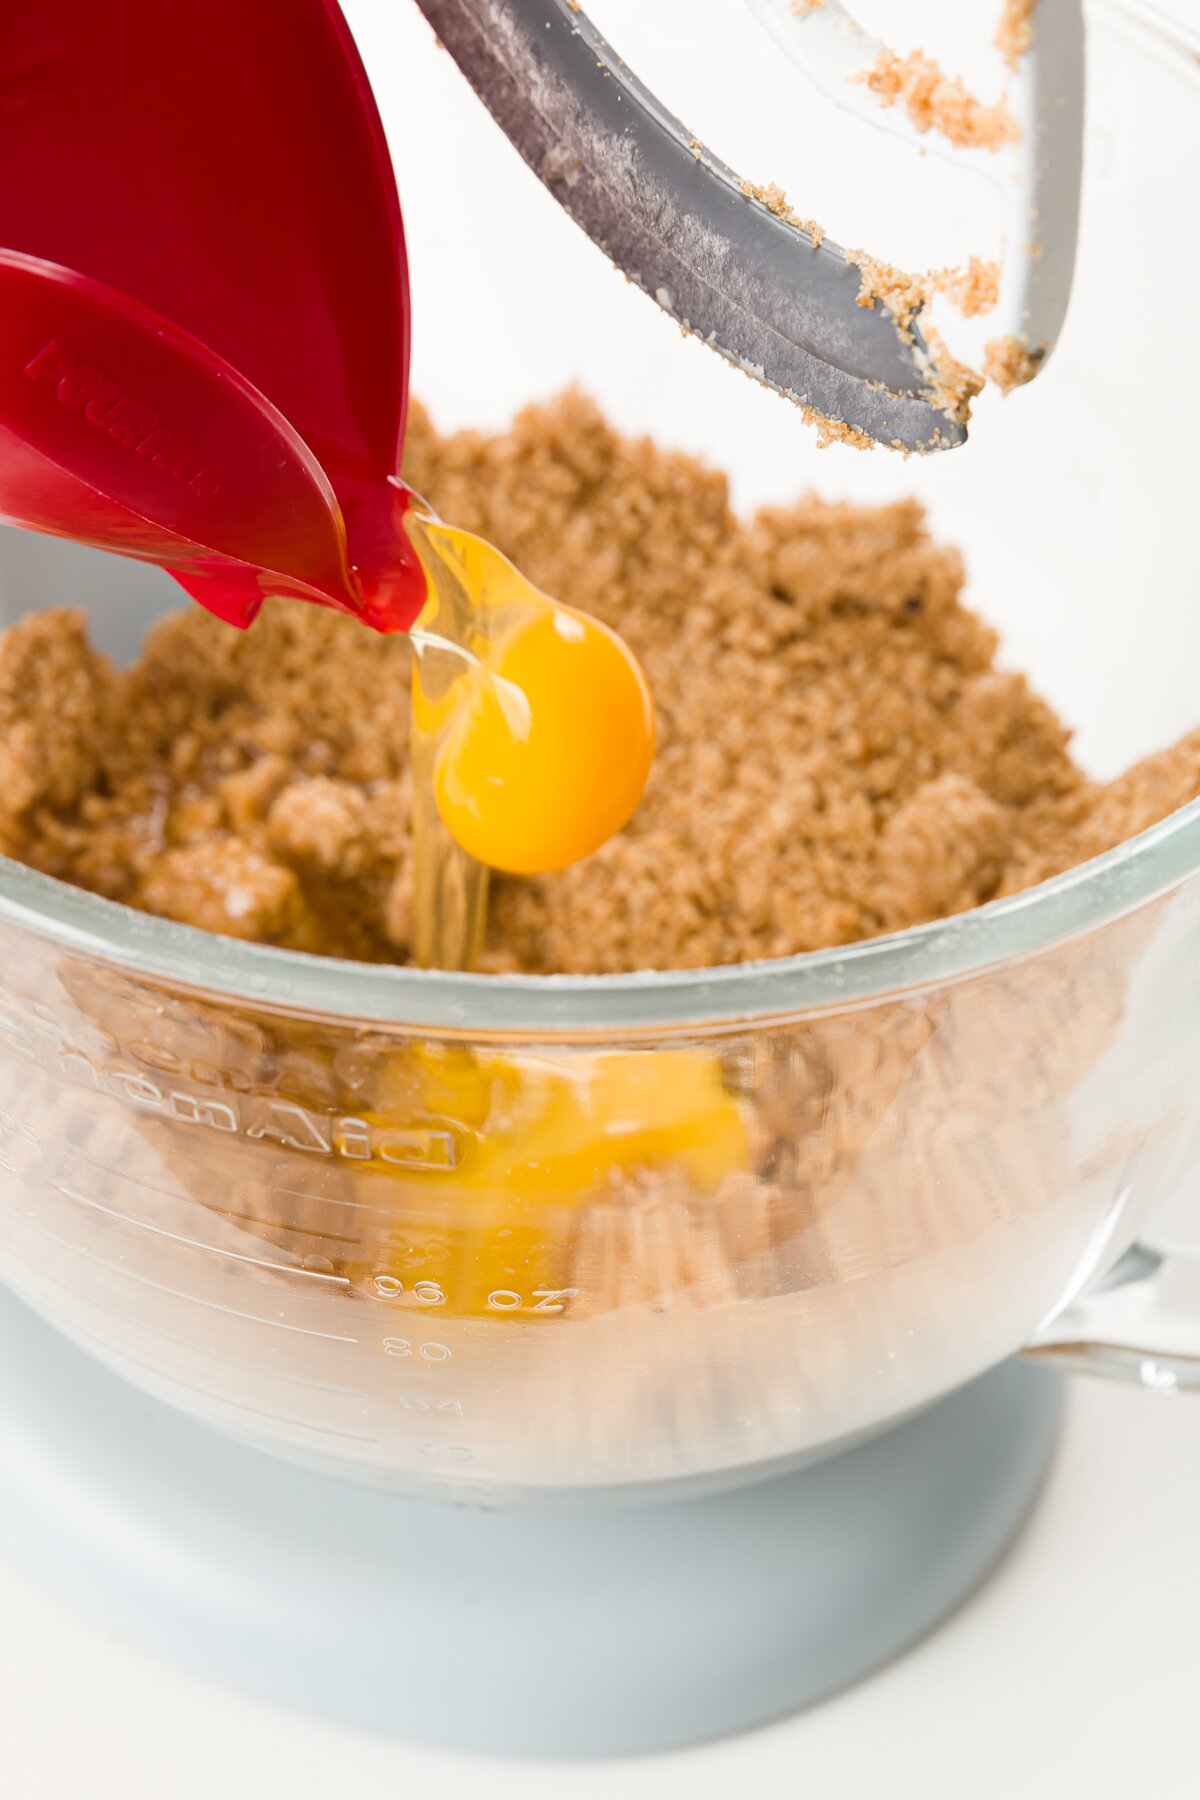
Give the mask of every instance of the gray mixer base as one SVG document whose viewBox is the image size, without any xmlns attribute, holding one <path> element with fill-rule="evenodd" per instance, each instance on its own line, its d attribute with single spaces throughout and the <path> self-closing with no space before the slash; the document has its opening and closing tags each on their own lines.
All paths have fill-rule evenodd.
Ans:
<svg viewBox="0 0 1200 1800">
<path fill-rule="evenodd" d="M 812 1701 L 870 1669 L 927 1630 L 977 1583 L 1016 1532 L 1039 1487 L 1054 1448 L 1061 1394 L 1054 1377 L 1010 1363 L 888 1434 L 813 1468 L 707 1498 L 651 1506 L 486 1512 L 398 1499 L 299 1469 L 233 1443 L 127 1386 L 0 1290 L 0 1551 L 122 1633 L 246 1692 L 375 1730 L 456 1747 L 529 1755 L 601 1755 L 663 1748 L 743 1727 Z"/>
</svg>

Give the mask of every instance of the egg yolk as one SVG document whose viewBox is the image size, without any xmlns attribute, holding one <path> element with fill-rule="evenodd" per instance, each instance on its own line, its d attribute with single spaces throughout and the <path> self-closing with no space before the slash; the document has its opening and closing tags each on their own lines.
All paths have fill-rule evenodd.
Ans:
<svg viewBox="0 0 1200 1800">
<path fill-rule="evenodd" d="M 679 1168 L 693 1194 L 714 1194 L 725 1175 L 748 1167 L 749 1143 L 742 1111 L 723 1083 L 719 1061 L 710 1053 L 686 1049 L 674 1051 L 598 1053 L 575 1068 L 569 1062 L 423 1049 L 397 1061 L 390 1095 L 381 1091 L 370 1115 L 376 1124 L 396 1126 L 420 1113 L 453 1118 L 470 1133 L 464 1159 L 454 1171 L 423 1175 L 386 1168 L 394 1183 L 386 1236 L 368 1273 L 384 1293 L 434 1283 L 449 1315 L 545 1317 L 566 1310 L 570 1302 L 545 1299 L 570 1287 L 572 1238 L 585 1202 L 599 1204 L 613 1177 L 639 1169 Z"/>
<path fill-rule="evenodd" d="M 437 810 L 456 842 L 478 861 L 501 871 L 524 875 L 557 869 L 589 855 L 627 823 L 641 798 L 654 755 L 654 712 L 644 674 L 623 640 L 597 620 L 540 598 L 538 608 L 485 651 L 483 666 L 463 677 L 464 690 L 435 764 L 434 791 Z"/>
</svg>

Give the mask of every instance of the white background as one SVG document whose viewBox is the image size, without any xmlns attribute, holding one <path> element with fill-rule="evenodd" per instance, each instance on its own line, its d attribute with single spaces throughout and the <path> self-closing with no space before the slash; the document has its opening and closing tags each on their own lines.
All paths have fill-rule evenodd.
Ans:
<svg viewBox="0 0 1200 1800">
<path fill-rule="evenodd" d="M 760 1731 L 672 1756 L 585 1767 L 488 1762 L 388 1743 L 266 1708 L 150 1660 L 35 1589 L 19 1571 L 0 1562 L 0 1795 L 17 1800 L 246 1800 L 408 1792 L 475 1793 L 535 1800 L 568 1789 L 575 1800 L 618 1791 L 628 1800 L 644 1795 L 814 1792 L 844 1800 L 871 1795 L 963 1800 L 1136 1795 L 1183 1800 L 1200 1791 L 1196 1711 L 1200 1658 L 1200 1402 L 1084 1383 L 1073 1385 L 1063 1448 L 1034 1520 L 998 1572 L 949 1623 L 898 1662 L 823 1706 Z M 593 364 L 591 384 L 625 423 L 652 404 L 658 340 L 639 323 L 645 303 L 604 272 L 594 252 L 567 226 L 554 240 L 554 268 L 500 266 L 505 235 L 492 224 L 481 233 L 477 281 L 466 280 L 465 220 L 452 187 L 436 193 L 463 139 L 479 143 L 513 184 L 512 228 L 520 239 L 521 221 L 550 207 L 503 145 L 494 145 L 448 68 L 406 83 L 400 68 L 423 31 L 407 0 L 347 0 L 395 143 L 417 272 L 415 382 L 447 424 L 499 421 L 513 406 Z M 644 359 L 613 376 L 609 345 L 581 346 L 568 321 L 571 286 L 610 281 L 613 319 L 630 319 L 626 343 Z M 742 456 L 743 497 L 787 492 L 805 481 L 778 458 L 780 425 L 770 426 L 771 457 Z M 673 411 L 667 436 L 705 446 L 708 375 L 697 381 L 693 409 Z M 1172 11 L 1195 19 L 1193 0 L 1173 0 Z"/>
</svg>

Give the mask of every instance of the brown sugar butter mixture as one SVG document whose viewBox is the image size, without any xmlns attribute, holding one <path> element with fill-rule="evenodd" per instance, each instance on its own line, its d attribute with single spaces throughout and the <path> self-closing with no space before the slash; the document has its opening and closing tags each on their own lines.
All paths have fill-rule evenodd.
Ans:
<svg viewBox="0 0 1200 1800">
<path fill-rule="evenodd" d="M 584 862 L 550 876 L 494 879 L 483 969 L 595 973 L 710 965 L 836 946 L 963 910 L 1076 865 L 1151 824 L 1200 792 L 1200 731 L 1106 785 L 1091 782 L 1070 758 L 1069 733 L 1021 675 L 996 668 L 996 634 L 963 605 L 960 555 L 931 539 L 915 502 L 868 507 L 806 499 L 738 521 L 723 476 L 689 457 L 617 435 L 590 401 L 571 394 L 521 414 L 507 433 L 439 435 L 415 407 L 404 474 L 442 515 L 496 543 L 538 587 L 616 627 L 641 659 L 657 703 L 660 746 L 645 799 L 627 829 Z M 412 929 L 408 646 L 326 610 L 278 601 L 243 635 L 191 605 L 153 626 L 133 667 L 119 671 L 89 645 L 81 614 L 64 608 L 21 620 L 0 638 L 0 848 L 36 868 L 129 905 L 222 934 L 314 952 L 394 963 L 410 961 Z"/>
</svg>

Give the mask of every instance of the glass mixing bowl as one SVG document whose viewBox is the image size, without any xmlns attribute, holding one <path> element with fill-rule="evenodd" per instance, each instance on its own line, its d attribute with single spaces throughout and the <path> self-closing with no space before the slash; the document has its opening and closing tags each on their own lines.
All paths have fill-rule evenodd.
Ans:
<svg viewBox="0 0 1200 1800">
<path fill-rule="evenodd" d="M 742 967 L 589 979 L 482 978 L 375 968 L 234 943 L 126 910 L 8 863 L 0 864 L 0 1274 L 42 1313 L 133 1381 L 264 1449 L 404 1491 L 487 1498 L 649 1493 L 735 1481 L 815 1457 L 916 1410 L 1034 1340 L 1073 1335 L 1053 1323 L 1130 1245 L 1143 1218 L 1176 1189 L 1200 1131 L 1200 805 L 1194 804 L 1100 860 L 1017 897 L 960 917 L 843 950 Z M 1078 292 L 1053 366 L 1006 403 L 984 399 L 968 450 L 918 465 L 836 448 L 819 457 L 792 411 L 677 337 L 641 298 L 606 273 L 515 160 L 489 172 L 493 128 L 420 36 L 405 47 L 406 80 L 427 110 L 389 120 L 403 178 L 429 108 L 463 123 L 445 151 L 470 166 L 484 236 L 496 208 L 478 204 L 480 183 L 494 180 L 531 264 L 559 270 L 569 332 L 557 317 L 508 320 L 515 352 L 490 381 L 482 349 L 443 336 L 449 327 L 421 316 L 421 275 L 459 283 L 480 247 L 457 246 L 433 200 L 409 208 L 420 345 L 416 384 L 450 418 L 481 393 L 501 412 L 510 368 L 539 368 L 546 388 L 581 364 L 613 372 L 606 397 L 620 424 L 651 427 L 731 462 L 742 501 L 816 481 L 853 497 L 919 491 L 939 531 L 966 547 L 971 599 L 1004 628 L 1007 653 L 1079 724 L 1081 754 L 1101 774 L 1193 723 L 1196 712 L 1193 524 L 1185 423 L 1200 390 L 1185 297 L 1196 254 L 1179 233 L 1164 162 L 1200 159 L 1199 61 L 1186 34 L 1104 4 L 1093 10 L 1087 182 Z M 153 572 L 7 532 L 0 548 L 3 615 L 83 597 L 99 642 L 126 652 L 152 613 L 179 596 Z M 1147 245 L 1173 268 L 1148 282 Z"/>
</svg>

